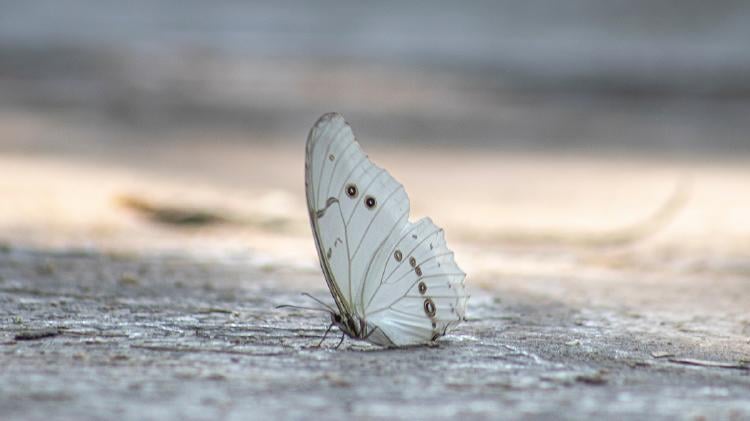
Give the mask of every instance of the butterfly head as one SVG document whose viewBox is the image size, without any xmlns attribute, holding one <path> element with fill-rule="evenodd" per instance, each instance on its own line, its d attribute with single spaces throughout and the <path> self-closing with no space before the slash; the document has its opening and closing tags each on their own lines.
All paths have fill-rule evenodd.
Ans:
<svg viewBox="0 0 750 421">
<path fill-rule="evenodd" d="M 347 318 L 346 320 L 339 314 L 332 311 L 330 315 L 331 317 L 331 323 L 337 326 L 340 330 L 346 334 L 351 337 L 355 336 L 355 333 L 352 328 L 352 324 Z"/>
<path fill-rule="evenodd" d="M 367 324 L 362 320 L 346 317 L 334 312 L 331 312 L 331 323 L 335 325 L 343 332 L 351 338 L 361 339 L 363 334 L 367 331 Z"/>
</svg>

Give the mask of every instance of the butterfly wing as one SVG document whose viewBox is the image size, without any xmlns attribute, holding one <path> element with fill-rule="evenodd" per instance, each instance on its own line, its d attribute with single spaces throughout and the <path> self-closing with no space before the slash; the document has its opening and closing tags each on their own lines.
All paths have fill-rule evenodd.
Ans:
<svg viewBox="0 0 750 421">
<path fill-rule="evenodd" d="M 374 165 L 363 152 L 355 139 L 351 128 L 340 114 L 330 113 L 321 117 L 311 130 L 307 142 L 306 165 L 306 192 L 311 221 L 321 264 L 332 294 L 342 314 L 361 316 L 361 306 L 356 306 L 365 272 L 374 251 L 389 233 L 398 229 L 407 222 L 409 207 L 408 199 L 402 186 L 383 169 Z"/>
<path fill-rule="evenodd" d="M 464 319 L 468 295 L 464 286 L 465 273 L 455 263 L 453 252 L 447 248 L 443 230 L 435 225 L 429 218 L 424 218 L 415 223 L 410 223 L 403 227 L 400 233 L 389 242 L 389 246 L 378 250 L 376 260 L 380 269 L 365 280 L 364 297 L 364 316 L 368 322 L 378 326 L 394 345 L 403 346 L 433 341 Z"/>
<path fill-rule="evenodd" d="M 402 186 L 388 172 L 372 163 L 361 149 L 346 121 L 338 113 L 330 113 L 321 117 L 311 129 L 306 145 L 306 193 L 311 222 L 322 269 L 331 292 L 340 312 L 348 318 L 365 321 L 370 330 L 361 334 L 372 342 L 384 345 L 398 345 L 428 342 L 463 317 L 465 294 L 463 290 L 463 274 L 453 261 L 452 253 L 446 248 L 442 232 L 427 219 L 414 224 L 408 222 L 409 200 Z M 420 288 L 419 282 L 429 286 L 431 294 L 435 312 L 424 313 L 424 303 L 412 307 L 417 301 L 410 291 Z M 424 269 L 435 270 L 415 281 L 415 267 L 408 265 L 411 257 L 418 260 Z M 403 258 L 395 264 L 390 258 L 398 248 Z M 439 294 L 441 287 L 449 291 Z"/>
</svg>

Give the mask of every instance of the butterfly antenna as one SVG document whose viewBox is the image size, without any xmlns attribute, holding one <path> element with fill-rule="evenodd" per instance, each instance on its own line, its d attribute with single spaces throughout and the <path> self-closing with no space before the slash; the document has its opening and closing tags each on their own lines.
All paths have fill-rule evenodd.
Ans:
<svg viewBox="0 0 750 421">
<path fill-rule="evenodd" d="M 301 295 L 305 296 L 313 300 L 327 308 L 331 312 L 335 314 L 337 313 L 331 306 L 325 303 L 319 299 L 313 296 L 308 293 L 302 293 Z"/>
</svg>

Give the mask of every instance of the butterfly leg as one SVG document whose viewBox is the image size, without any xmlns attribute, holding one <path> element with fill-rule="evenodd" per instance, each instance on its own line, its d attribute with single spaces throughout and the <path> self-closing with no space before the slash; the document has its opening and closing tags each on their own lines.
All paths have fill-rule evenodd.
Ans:
<svg viewBox="0 0 750 421">
<path fill-rule="evenodd" d="M 320 348 L 322 344 L 326 338 L 328 334 L 332 328 L 334 324 L 332 322 L 327 329 L 319 343 L 313 347 Z"/>
<path fill-rule="evenodd" d="M 342 335 L 341 339 L 335 348 L 336 349 L 338 349 L 342 344 L 344 340 L 345 336 L 345 335 L 343 332 Z"/>
</svg>

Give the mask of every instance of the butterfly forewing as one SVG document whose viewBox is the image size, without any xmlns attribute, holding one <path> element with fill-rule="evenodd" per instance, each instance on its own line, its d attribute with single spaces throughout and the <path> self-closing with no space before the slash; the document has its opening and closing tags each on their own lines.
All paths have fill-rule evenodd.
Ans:
<svg viewBox="0 0 750 421">
<path fill-rule="evenodd" d="M 306 190 L 310 215 L 322 268 L 339 310 L 350 319 L 364 321 L 368 327 L 367 340 L 383 345 L 408 345 L 428 342 L 443 334 L 445 330 L 463 318 L 467 295 L 463 287 L 464 274 L 455 264 L 452 252 L 446 247 L 443 232 L 427 218 L 415 223 L 409 223 L 409 200 L 402 186 L 388 172 L 372 163 L 362 151 L 349 126 L 340 114 L 330 113 L 320 118 L 311 131 L 307 143 L 306 166 Z"/>
<path fill-rule="evenodd" d="M 321 265 L 327 282 L 337 306 L 343 315 L 352 312 L 350 295 L 348 268 L 349 264 L 347 246 L 344 242 L 347 237 L 342 215 L 350 210 L 345 203 L 340 203 L 339 198 L 342 187 L 336 184 L 336 180 L 346 177 L 360 169 L 366 158 L 356 142 L 352 142 L 351 129 L 345 125 L 327 123 L 333 121 L 334 114 L 327 114 L 320 119 L 310 131 L 306 147 L 305 180 L 308 209 Z"/>
</svg>

